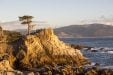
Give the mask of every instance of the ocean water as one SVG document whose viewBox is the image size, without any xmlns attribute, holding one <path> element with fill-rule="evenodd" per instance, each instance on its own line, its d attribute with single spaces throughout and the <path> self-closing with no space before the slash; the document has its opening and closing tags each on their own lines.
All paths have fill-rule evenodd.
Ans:
<svg viewBox="0 0 113 75">
<path fill-rule="evenodd" d="M 85 56 L 93 63 L 97 63 L 100 64 L 100 67 L 107 68 L 112 68 L 113 70 L 113 38 L 62 38 L 60 39 L 66 43 L 75 44 L 88 46 L 95 47 L 89 50 L 83 49 L 81 51 L 84 55 Z"/>
</svg>

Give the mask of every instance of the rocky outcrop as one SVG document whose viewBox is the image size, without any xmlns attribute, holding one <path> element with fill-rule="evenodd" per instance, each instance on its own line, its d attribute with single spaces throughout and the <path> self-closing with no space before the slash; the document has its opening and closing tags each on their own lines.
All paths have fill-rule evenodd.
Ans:
<svg viewBox="0 0 113 75">
<path fill-rule="evenodd" d="M 65 72 L 63 71 L 66 70 L 65 73 L 68 74 L 70 73 L 68 71 L 70 71 L 72 70 L 72 66 L 76 71 L 76 68 L 81 67 L 83 64 L 84 66 L 84 61 L 86 61 L 85 57 L 84 57 L 80 51 L 80 50 L 72 48 L 71 46 L 66 44 L 58 39 L 58 38 L 54 33 L 54 31 L 50 28 L 48 29 L 42 29 L 35 32 L 30 35 L 23 36 L 19 36 L 21 35 L 14 32 L 5 31 L 5 36 L 6 34 L 8 40 L 3 42 L 0 42 L 0 75 L 41 75 L 39 74 L 44 75 L 61 74 L 61 75 Z M 67 67 L 68 66 L 70 67 Z M 74 70 L 73 71 L 74 73 Z"/>
<path fill-rule="evenodd" d="M 47 29 L 43 29 L 31 34 L 31 35 L 24 36 L 18 39 L 17 38 L 13 39 L 13 41 L 8 42 L 4 42 L 0 43 L 0 75 L 99 75 L 103 74 L 108 75 L 106 74 L 113 75 L 113 70 L 105 69 L 99 69 L 98 66 L 95 66 L 91 68 L 89 67 L 90 68 L 80 67 L 85 64 L 83 63 L 87 60 L 85 58 L 80 51 L 79 48 L 84 48 L 84 46 L 79 47 L 79 46 L 74 45 L 70 45 L 66 44 L 58 39 L 58 37 L 56 36 L 51 28 Z M 90 48 L 89 46 L 88 48 Z M 76 49 L 77 48 L 79 49 Z"/>
<path fill-rule="evenodd" d="M 71 46 L 67 45 L 63 42 L 59 40 L 57 36 L 56 36 L 51 28 L 48 29 L 44 29 L 40 30 L 35 33 L 31 35 L 28 35 L 19 40 L 19 41 L 17 41 L 18 43 L 21 40 L 21 41 L 18 46 L 18 48 L 16 52 L 16 59 L 17 57 L 16 63 L 18 63 L 19 67 L 28 68 L 32 68 L 41 66 L 47 64 L 55 65 L 62 64 L 68 64 L 66 63 L 76 65 L 76 67 L 81 67 L 79 66 L 83 65 L 83 60 L 84 62 L 85 58 L 80 51 L 80 50 L 72 48 Z"/>
</svg>

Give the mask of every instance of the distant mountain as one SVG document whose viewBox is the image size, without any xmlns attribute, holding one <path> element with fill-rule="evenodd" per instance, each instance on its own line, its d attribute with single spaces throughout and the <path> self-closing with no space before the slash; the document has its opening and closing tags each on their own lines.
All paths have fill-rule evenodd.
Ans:
<svg viewBox="0 0 113 75">
<path fill-rule="evenodd" d="M 55 29 L 56 34 L 60 37 L 113 37 L 113 26 L 109 25 L 101 24 L 94 23 L 96 24 L 79 25 L 73 25 L 59 28 Z"/>
<path fill-rule="evenodd" d="M 90 24 L 78 25 L 72 25 L 59 28 L 57 28 L 55 29 L 55 33 L 60 37 L 113 37 L 113 26 L 111 25 L 102 24 L 96 23 L 92 23 L 94 24 Z M 27 28 L 25 25 L 21 25 L 21 22 L 17 21 L 14 21 L 10 22 L 5 22 L 0 24 L 1 27 L 6 30 L 15 30 L 22 33 L 22 34 L 26 34 Z M 34 30 L 42 28 L 48 27 L 50 26 L 46 24 L 48 23 L 37 21 L 32 22 L 37 25 L 34 27 Z"/>
</svg>

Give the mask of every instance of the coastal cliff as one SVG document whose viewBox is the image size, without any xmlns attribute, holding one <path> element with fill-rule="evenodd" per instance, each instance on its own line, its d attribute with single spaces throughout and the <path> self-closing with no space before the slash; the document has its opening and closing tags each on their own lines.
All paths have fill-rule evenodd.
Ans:
<svg viewBox="0 0 113 75">
<path fill-rule="evenodd" d="M 41 66 L 47 64 L 52 64 L 50 65 L 59 64 L 74 63 L 74 65 L 78 66 L 76 67 L 83 65 L 83 63 L 82 63 L 85 59 L 85 58 L 80 51 L 80 50 L 72 48 L 71 46 L 67 45 L 63 42 L 59 40 L 57 36 L 56 36 L 51 28 L 47 29 L 44 29 L 40 30 L 33 34 L 26 36 L 21 39 L 21 42 L 19 46 L 18 47 L 18 51 L 16 55 L 18 62 L 20 62 L 20 66 L 23 67 L 25 65 L 29 66 L 30 67 L 38 67 L 39 65 Z"/>
<path fill-rule="evenodd" d="M 39 68 L 45 68 L 47 69 L 47 66 L 49 66 L 49 71 L 54 69 L 56 67 L 60 66 L 64 67 L 59 69 L 59 70 L 65 68 L 67 69 L 69 67 L 70 70 L 71 68 L 71 66 L 78 68 L 82 67 L 85 64 L 86 60 L 86 59 L 80 51 L 80 50 L 72 48 L 71 46 L 66 44 L 58 39 L 58 38 L 54 33 L 53 29 L 49 28 L 47 29 L 42 29 L 35 32 L 30 35 L 22 36 L 17 39 L 12 41 L 10 40 L 6 42 L 0 43 L 0 47 L 3 47 L 0 50 L 2 53 L 0 54 L 2 54 L 0 62 L 1 66 L 0 67 L 0 71 L 1 75 L 4 75 L 4 73 L 13 73 L 14 75 L 18 74 L 22 75 L 26 73 L 25 70 L 28 71 L 27 73 L 33 71 L 37 71 L 39 74 L 39 69 L 41 70 L 44 70 Z M 3 71 L 5 70 L 5 72 Z M 54 70 L 56 71 L 58 70 Z M 47 75 L 49 75 L 48 73 Z M 7 66 L 4 66 L 5 65 Z"/>
</svg>

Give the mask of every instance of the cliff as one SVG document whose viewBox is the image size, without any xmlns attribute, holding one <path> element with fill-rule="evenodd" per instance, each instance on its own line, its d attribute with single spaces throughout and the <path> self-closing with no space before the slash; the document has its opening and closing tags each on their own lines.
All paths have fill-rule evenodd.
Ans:
<svg viewBox="0 0 113 75">
<path fill-rule="evenodd" d="M 21 41 L 18 46 L 17 52 L 18 51 L 16 54 L 17 61 L 21 67 L 26 68 L 30 68 L 35 67 L 42 66 L 46 64 L 52 64 L 50 65 L 59 64 L 64 64 L 71 63 L 69 64 L 73 63 L 77 66 L 79 66 L 83 64 L 82 62 L 86 59 L 85 58 L 80 51 L 80 50 L 72 48 L 72 47 L 67 45 L 63 42 L 59 40 L 57 36 L 56 36 L 51 28 L 47 29 L 44 29 L 40 30 L 35 33 L 31 35 L 28 35 L 20 39 Z"/>
<path fill-rule="evenodd" d="M 54 33 L 53 29 L 49 28 L 47 29 L 42 29 L 35 32 L 30 35 L 22 36 L 16 36 L 16 37 L 12 34 L 14 36 L 10 36 L 13 37 L 8 40 L 10 41 L 5 42 L 1 42 L 0 45 L 0 74 L 3 75 L 6 73 L 11 74 L 18 75 L 16 74 L 25 75 L 23 74 L 27 75 L 25 71 L 27 70 L 28 71 L 27 74 L 30 71 L 36 71 L 41 74 L 43 74 L 42 72 L 46 70 L 50 73 L 50 72 L 59 71 L 55 68 L 57 67 L 62 73 L 64 68 L 68 69 L 67 68 L 70 67 L 69 69 L 73 69 L 71 67 L 76 67 L 76 68 L 80 67 L 85 64 L 86 60 L 85 58 L 80 51 L 80 50 L 72 48 L 71 46 L 66 44 L 58 39 L 58 38 Z M 61 66 L 62 66 L 62 68 L 58 67 Z M 15 37 L 15 39 L 12 38 Z M 48 66 L 49 68 L 46 67 Z M 22 71 L 17 71 L 20 70 Z M 6 36 L 8 36 L 7 34 Z M 30 74 L 32 75 L 32 73 Z M 69 65 L 71 66 L 68 66 Z M 48 69 L 50 70 L 47 70 Z"/>
</svg>

